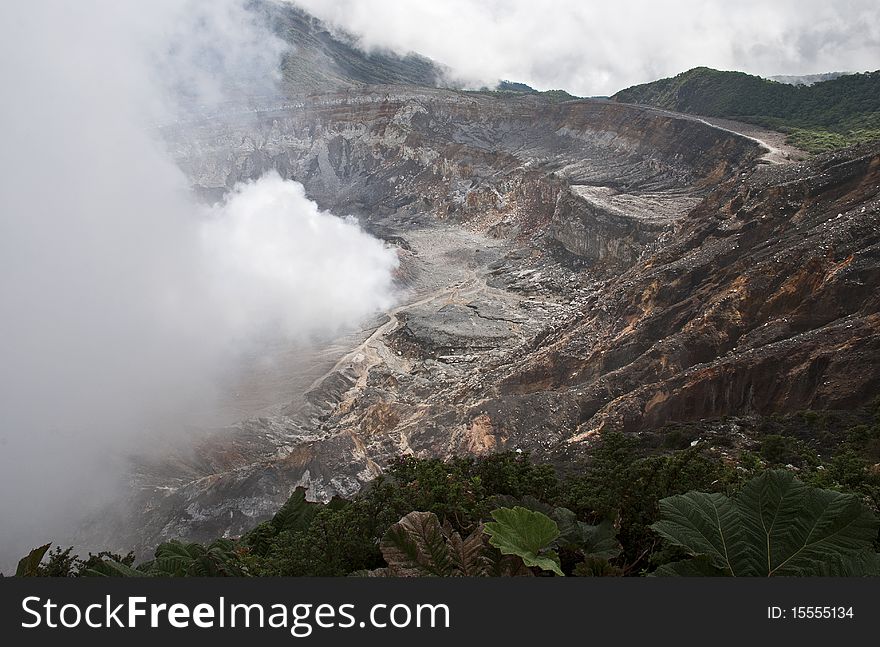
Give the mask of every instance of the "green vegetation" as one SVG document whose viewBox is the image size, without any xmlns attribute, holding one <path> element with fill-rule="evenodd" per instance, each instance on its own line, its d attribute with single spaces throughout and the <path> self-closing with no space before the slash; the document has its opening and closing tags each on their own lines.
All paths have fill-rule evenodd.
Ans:
<svg viewBox="0 0 880 647">
<path fill-rule="evenodd" d="M 414 511 L 406 515 L 397 523 L 393 524 L 386 533 L 380 545 L 383 557 L 387 563 L 387 567 L 361 573 L 370 576 L 469 576 L 484 575 L 490 566 L 489 558 L 484 549 L 482 524 L 464 538 L 447 523 L 442 526 L 435 513 Z"/>
<path fill-rule="evenodd" d="M 733 498 L 720 494 L 693 492 L 664 499 L 660 502 L 661 520 L 651 528 L 671 543 L 688 551 L 693 558 L 660 566 L 655 575 L 758 576 L 853 575 L 880 575 L 880 556 L 872 550 L 880 521 L 856 496 L 810 487 L 799 481 L 790 472 L 769 470 L 753 479 Z"/>
<path fill-rule="evenodd" d="M 619 574 L 608 561 L 620 555 L 621 549 L 615 537 L 617 530 L 609 523 L 593 526 L 577 521 L 572 511 L 562 508 L 550 509 L 536 500 L 530 500 L 533 505 L 549 510 L 555 519 L 542 512 L 520 506 L 496 509 L 491 514 L 495 521 L 479 525 L 465 537 L 453 529 L 448 520 L 441 525 L 437 516 L 430 512 L 411 512 L 389 528 L 379 545 L 387 566 L 369 571 L 361 571 L 354 574 L 372 577 L 403 576 L 532 576 L 535 570 L 550 572 L 563 576 L 558 550 L 563 549 L 581 557 L 573 572 L 582 575 Z"/>
<path fill-rule="evenodd" d="M 542 513 L 518 506 L 514 508 L 500 508 L 491 513 L 494 521 L 486 524 L 485 531 L 490 537 L 490 543 L 505 555 L 515 555 L 521 559 L 526 567 L 535 567 L 562 576 L 559 556 L 552 546 L 560 534 L 559 528 L 555 521 Z"/>
<path fill-rule="evenodd" d="M 503 80 L 495 87 L 495 90 L 501 92 L 537 93 L 538 91 L 526 84 L 518 82 Z"/>
<path fill-rule="evenodd" d="M 693 69 L 673 77 L 629 88 L 614 95 L 613 99 L 622 102 L 649 105 L 671 110 L 707 116 L 726 117 L 757 124 L 787 133 L 790 143 L 810 152 L 820 152 L 880 138 L 880 71 L 847 75 L 808 86 L 780 83 L 739 72 L 719 71 L 703 67 Z"/>
<path fill-rule="evenodd" d="M 810 411 L 784 416 L 675 424 L 654 432 L 635 435 L 606 434 L 580 459 L 549 466 L 512 453 L 447 461 L 401 458 L 352 500 L 335 499 L 325 504 L 307 502 L 304 489 L 297 489 L 276 515 L 237 540 L 220 539 L 207 544 L 168 542 L 157 547 L 154 559 L 135 566 L 133 557 L 103 553 L 81 560 L 68 550 L 39 548 L 23 559 L 17 573 L 23 576 L 465 576 L 536 575 L 597 576 L 678 575 L 853 575 L 878 573 L 878 509 L 880 505 L 880 400 L 872 406 L 849 412 Z M 776 524 L 767 523 L 772 510 Z"/>
<path fill-rule="evenodd" d="M 543 91 L 538 91 L 525 84 L 506 81 L 502 81 L 494 90 L 484 88 L 477 90 L 467 90 L 464 92 L 499 97 L 514 97 L 526 95 L 530 95 L 542 97 L 546 99 L 551 103 L 557 103 L 575 100 L 582 98 L 571 94 L 564 90 L 558 89 Z"/>
</svg>

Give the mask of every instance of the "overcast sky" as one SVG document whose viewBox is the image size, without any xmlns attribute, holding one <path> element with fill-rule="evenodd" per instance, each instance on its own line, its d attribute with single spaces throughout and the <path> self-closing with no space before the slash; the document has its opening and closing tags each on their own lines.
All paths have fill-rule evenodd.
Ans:
<svg viewBox="0 0 880 647">
<path fill-rule="evenodd" d="M 541 89 L 563 88 L 580 95 L 605 95 L 635 84 L 674 74 L 701 65 L 722 69 L 735 69 L 765 76 L 783 74 L 797 75 L 835 71 L 866 71 L 880 68 L 880 3 L 876 0 L 675 0 L 669 1 L 621 0 L 601 2 L 574 0 L 294 0 L 297 4 L 319 17 L 358 35 L 364 48 L 386 47 L 401 52 L 415 51 L 450 66 L 456 75 L 471 84 L 490 83 L 497 79 L 517 80 Z"/>
</svg>

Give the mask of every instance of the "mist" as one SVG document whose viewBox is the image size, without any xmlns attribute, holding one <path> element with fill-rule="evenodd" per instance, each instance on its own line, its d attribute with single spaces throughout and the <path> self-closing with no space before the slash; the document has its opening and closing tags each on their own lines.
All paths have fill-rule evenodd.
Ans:
<svg viewBox="0 0 880 647">
<path fill-rule="evenodd" d="M 401 53 L 418 52 L 452 68 L 453 82 L 492 87 L 501 79 L 527 83 L 540 90 L 563 89 L 581 96 L 609 95 L 635 84 L 648 82 L 699 66 L 738 70 L 758 75 L 805 74 L 838 71 L 877 70 L 880 47 L 880 5 L 873 0 L 826 2 L 819 0 L 746 0 L 736 3 L 705 0 L 586 2 L 579 0 L 460 0 L 401 2 L 392 0 L 293 0 L 294 4 L 357 36 L 363 50 L 388 49 Z"/>
<path fill-rule="evenodd" d="M 158 136 L 157 125 L 177 120 L 182 111 L 273 92 L 284 47 L 239 0 L 168 2 L 4 2 L 0 8 L 0 51 L 5 95 L 0 107 L 4 144 L 0 153 L 0 359 L 0 475 L 0 565 L 36 544 L 66 541 L 79 519 L 117 494 L 126 476 L 126 458 L 170 429 L 182 434 L 188 410 L 207 407 L 238 357 L 270 338 L 302 340 L 350 327 L 393 301 L 396 254 L 353 222 L 322 211 L 305 194 L 302 186 L 273 174 L 234 188 L 218 206 L 200 205 Z"/>
</svg>

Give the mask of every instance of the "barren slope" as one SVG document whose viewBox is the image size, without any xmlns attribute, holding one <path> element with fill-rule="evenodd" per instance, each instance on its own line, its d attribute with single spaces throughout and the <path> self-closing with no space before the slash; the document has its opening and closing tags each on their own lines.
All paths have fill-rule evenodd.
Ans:
<svg viewBox="0 0 880 647">
<path fill-rule="evenodd" d="M 209 120 L 166 130 L 165 135 L 194 183 L 210 196 L 270 168 L 304 183 L 310 196 L 338 214 L 352 213 L 399 250 L 403 266 L 401 303 L 336 352 L 275 415 L 245 421 L 159 462 L 142 462 L 136 478 L 137 538 L 149 546 L 166 537 L 236 535 L 274 511 L 300 483 L 316 498 L 351 494 L 380 472 L 389 459 L 401 453 L 438 456 L 513 448 L 550 452 L 606 429 L 634 431 L 659 427 L 672 420 L 864 402 L 878 388 L 878 195 L 880 159 L 877 148 L 841 153 L 806 163 L 762 164 L 765 151 L 755 140 L 692 118 L 632 106 L 589 100 L 555 104 L 536 97 L 511 98 L 399 87 L 372 87 L 241 114 L 230 123 Z"/>
</svg>

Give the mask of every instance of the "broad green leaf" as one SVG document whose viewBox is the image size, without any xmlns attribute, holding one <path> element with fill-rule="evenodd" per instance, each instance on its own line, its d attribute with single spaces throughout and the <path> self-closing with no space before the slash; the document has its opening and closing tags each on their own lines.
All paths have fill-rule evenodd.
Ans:
<svg viewBox="0 0 880 647">
<path fill-rule="evenodd" d="M 535 575 L 524 563 L 522 559 L 514 555 L 504 555 L 498 550 L 491 546 L 487 554 L 487 560 L 486 575 L 490 577 L 531 577 Z"/>
<path fill-rule="evenodd" d="M 822 565 L 822 569 L 819 575 L 835 577 L 880 577 L 880 555 L 872 550 L 863 550 L 858 552 L 841 556 Z"/>
<path fill-rule="evenodd" d="M 732 499 L 720 494 L 690 493 L 665 499 L 660 502 L 661 520 L 651 527 L 672 543 L 708 560 L 711 565 L 728 575 L 775 576 L 850 574 L 871 574 L 877 559 L 869 557 L 880 522 L 855 496 L 806 486 L 787 471 L 777 470 L 763 473 L 745 485 L 736 497 Z M 661 574 L 678 574 L 692 568 L 693 564 L 666 567 Z"/>
<path fill-rule="evenodd" d="M 434 513 L 416 511 L 408 514 L 390 527 L 381 541 L 380 549 L 388 565 L 400 576 L 451 576 L 454 571 L 453 561 L 438 519 Z"/>
<path fill-rule="evenodd" d="M 729 573 L 716 567 L 707 556 L 699 556 L 693 558 L 663 565 L 649 575 L 656 576 L 662 577 L 669 576 L 698 577 L 708 577 L 729 576 Z"/>
<path fill-rule="evenodd" d="M 441 526 L 436 514 L 428 512 L 411 512 L 389 528 L 382 540 L 380 548 L 387 563 L 387 568 L 355 573 L 355 575 L 372 577 L 455 576 L 475 577 L 496 576 L 533 576 L 532 572 L 524 565 L 523 559 L 513 555 L 503 555 L 497 550 L 487 544 L 484 526 L 480 525 L 464 538 L 447 522 Z M 559 569 L 558 558 L 553 554 L 537 556 L 540 562 L 532 565 L 546 565 L 548 570 Z"/>
<path fill-rule="evenodd" d="M 40 564 L 45 554 L 51 546 L 51 543 L 32 549 L 28 555 L 21 559 L 18 564 L 16 572 L 16 577 L 33 577 L 37 575 Z"/>
<path fill-rule="evenodd" d="M 581 532 L 581 546 L 585 555 L 608 560 L 618 557 L 622 552 L 622 547 L 617 538 L 617 531 L 611 520 L 603 520 L 599 525 L 592 525 L 578 521 Z"/>
<path fill-rule="evenodd" d="M 744 526 L 749 534 L 750 545 L 758 550 L 749 553 L 762 575 L 805 575 L 814 572 L 819 564 L 835 556 L 868 548 L 877 536 L 878 520 L 855 496 L 806 486 L 789 472 L 777 470 L 765 472 L 745 485 L 736 498 Z"/>
<path fill-rule="evenodd" d="M 743 536 L 743 529 L 740 514 L 734 502 L 723 494 L 691 492 L 684 495 L 670 497 L 660 500 L 661 521 L 650 526 L 659 534 L 674 544 L 683 547 L 694 555 L 706 555 L 713 565 L 733 576 L 758 575 L 759 571 L 752 560 L 742 559 L 747 543 Z"/>
<path fill-rule="evenodd" d="M 575 513 L 568 509 L 559 507 L 553 511 L 552 518 L 556 521 L 560 531 L 559 544 L 580 550 L 586 557 L 590 556 L 601 559 L 609 560 L 621 555 L 622 548 L 616 536 L 617 532 L 611 520 L 603 520 L 599 525 L 593 525 L 577 520 Z"/>
<path fill-rule="evenodd" d="M 558 554 L 554 551 L 549 551 L 540 555 L 530 555 L 520 556 L 526 566 L 539 568 L 546 571 L 550 571 L 559 576 L 565 576 L 561 569 L 561 564 Z"/>
<path fill-rule="evenodd" d="M 485 531 L 490 537 L 490 543 L 504 554 L 519 556 L 527 566 L 534 566 L 563 576 L 558 556 L 551 548 L 554 541 L 558 538 L 560 533 L 557 523 L 545 514 L 518 506 L 513 508 L 499 508 L 491 513 L 495 521 L 485 524 Z"/>
<path fill-rule="evenodd" d="M 567 508 L 558 507 L 549 511 L 549 515 L 557 524 L 559 531 L 558 543 L 561 545 L 569 545 L 575 547 L 579 547 L 583 538 L 582 529 L 578 521 L 575 513 Z"/>
<path fill-rule="evenodd" d="M 485 575 L 487 565 L 485 555 L 484 530 L 481 523 L 471 534 L 464 538 L 447 524 L 443 528 L 443 534 L 446 539 L 449 553 L 456 575 L 468 577 L 481 576 Z"/>
</svg>

